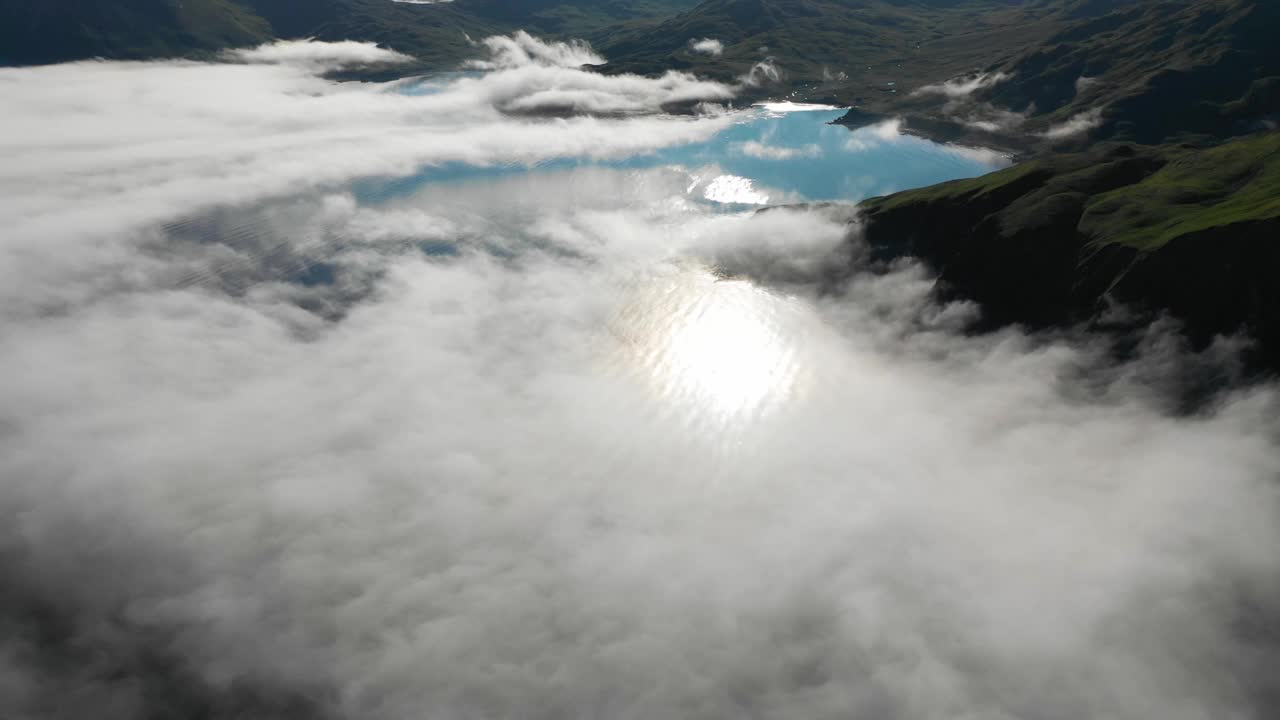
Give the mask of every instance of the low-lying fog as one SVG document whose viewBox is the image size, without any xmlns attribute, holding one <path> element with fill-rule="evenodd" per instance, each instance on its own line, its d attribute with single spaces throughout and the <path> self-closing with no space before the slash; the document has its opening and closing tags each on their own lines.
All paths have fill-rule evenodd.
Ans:
<svg viewBox="0 0 1280 720">
<path fill-rule="evenodd" d="M 696 116 L 665 116 L 669 104 L 726 103 L 739 89 L 674 73 L 659 79 L 594 75 L 577 69 L 590 50 L 521 37 L 491 40 L 488 73 L 453 77 L 428 95 L 320 78 L 325 69 L 397 58 L 362 44 L 282 43 L 220 62 L 92 63 L 0 71 L 0 214 L 0 714 L 7 718 L 987 718 L 1211 719 L 1264 717 L 1277 703 L 1280 452 L 1273 389 L 1238 392 L 1198 417 L 1171 417 L 1145 378 L 1171 362 L 1165 342 L 1126 367 L 1109 366 L 1088 342 L 962 333 L 977 308 L 933 303 L 928 275 L 918 266 L 864 267 L 852 210 L 793 208 L 734 214 L 691 194 L 686 168 L 586 166 L 431 184 L 394 199 L 367 203 L 351 186 L 359 178 L 417 174 L 425 165 L 536 166 L 560 158 L 624 159 L 714 137 L 743 118 L 706 105 Z"/>
</svg>

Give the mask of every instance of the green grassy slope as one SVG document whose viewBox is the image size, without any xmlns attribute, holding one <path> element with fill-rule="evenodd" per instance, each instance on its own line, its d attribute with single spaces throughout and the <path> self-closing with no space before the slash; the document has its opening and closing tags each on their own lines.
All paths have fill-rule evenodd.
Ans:
<svg viewBox="0 0 1280 720">
<path fill-rule="evenodd" d="M 935 205 L 962 204 L 978 209 L 984 218 L 998 218 L 1001 231 L 1012 236 L 1026 230 L 1029 223 L 1054 215 L 1049 206 L 1062 203 L 1054 198 L 1071 196 L 1079 200 L 1075 228 L 1090 245 L 1117 243 L 1148 250 L 1208 228 L 1280 219 L 1280 133 L 1273 132 L 1240 139 L 1214 147 L 1196 149 L 1188 146 L 1147 147 L 1139 146 L 1104 146 L 1101 151 L 1045 156 L 981 177 L 950 182 L 867 201 L 866 207 L 875 212 Z"/>
<path fill-rule="evenodd" d="M 1280 132 L 1245 137 L 1216 147 L 1103 145 L 1088 152 L 1046 156 L 982 178 L 953 182 L 866 201 L 867 239 L 882 256 L 912 255 L 923 258 L 938 271 L 943 294 L 978 300 L 991 326 L 1013 323 L 1047 326 L 1099 319 L 1108 298 L 1139 308 L 1167 312 L 1185 321 L 1190 337 L 1203 344 L 1216 334 L 1245 330 L 1258 341 L 1256 358 L 1267 367 L 1280 370 L 1280 285 L 1273 280 L 1280 263 Z"/>
<path fill-rule="evenodd" d="M 1139 182 L 1090 198 L 1078 227 L 1082 233 L 1098 242 L 1115 242 L 1146 250 L 1155 249 L 1179 238 L 1197 235 L 1216 228 L 1280 221 L 1280 134 L 1274 133 L 1230 143 L 1203 151 L 1173 149 L 1166 152 L 1167 164 L 1155 173 Z"/>
</svg>

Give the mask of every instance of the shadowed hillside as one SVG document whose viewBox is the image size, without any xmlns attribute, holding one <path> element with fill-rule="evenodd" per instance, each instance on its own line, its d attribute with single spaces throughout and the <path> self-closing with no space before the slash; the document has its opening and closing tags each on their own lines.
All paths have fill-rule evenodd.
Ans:
<svg viewBox="0 0 1280 720">
<path fill-rule="evenodd" d="M 1097 108 L 1105 108 L 1102 134 L 1148 143 L 1189 135 L 1223 136 L 1255 131 L 1274 121 L 1280 110 L 1280 4 L 1265 0 L 1169 0 L 1160 2 L 1128 4 L 1114 12 L 1076 22 L 1008 62 L 993 65 L 989 70 L 1008 73 L 1012 78 L 990 89 L 985 96 L 993 103 L 1019 111 L 1030 109 L 1036 114 L 1060 120 Z"/>
<path fill-rule="evenodd" d="M 695 0 L 464 0 L 436 3 L 412 3 L 381 0 L 62 0 L 57 2 L 0 0 L 0 64 L 37 64 L 95 57 L 131 59 L 204 54 L 224 48 L 260 43 L 275 37 L 373 41 L 420 58 L 424 67 L 452 67 L 476 52 L 466 38 L 523 29 L 550 35 L 596 38 L 638 24 L 654 22 L 695 5 Z"/>
<path fill-rule="evenodd" d="M 230 0 L 112 0 L 61 0 L 57 2 L 35 2 L 28 0 L 0 0 L 0 64 L 39 64 L 94 57 L 107 57 L 133 59 L 178 55 L 263 42 L 271 37 L 271 28 L 265 20 Z"/>
<path fill-rule="evenodd" d="M 1184 322 L 1193 342 L 1203 347 L 1217 335 L 1244 331 L 1259 343 L 1249 355 L 1257 365 L 1280 369 L 1280 288 L 1273 279 L 1280 255 L 1280 135 L 1272 132 L 1210 148 L 1104 145 L 1089 152 L 1046 156 L 982 178 L 952 182 L 865 202 L 867 239 L 882 257 L 920 256 L 937 270 L 942 295 L 978 300 L 989 327 L 1022 322 L 1039 328 L 1081 322 L 1106 323 L 1109 304 L 1114 300 L 1142 312 L 1129 320 L 1139 326 L 1149 318 L 1144 312 L 1166 312 Z"/>
<path fill-rule="evenodd" d="M 657 25 L 614 37 L 605 49 L 619 68 L 649 73 L 666 64 L 696 68 L 698 72 L 722 76 L 739 73 L 765 57 L 773 57 L 793 84 L 820 85 L 846 103 L 859 94 L 889 91 L 989 63 L 993 47 L 1012 44 L 1020 47 L 1047 37 L 1056 26 L 1048 23 L 1063 3 L 1002 0 L 707 0 L 688 12 Z M 722 56 L 710 57 L 689 51 L 690 42 L 706 37 L 718 39 L 726 46 Z"/>
</svg>

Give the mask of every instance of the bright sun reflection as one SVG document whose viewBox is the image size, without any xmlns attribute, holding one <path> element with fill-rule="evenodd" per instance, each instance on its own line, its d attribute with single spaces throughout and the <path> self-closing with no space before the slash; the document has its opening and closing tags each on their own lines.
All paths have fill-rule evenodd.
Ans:
<svg viewBox="0 0 1280 720">
<path fill-rule="evenodd" d="M 762 414 L 793 393 L 797 375 L 796 350 L 782 323 L 788 313 L 789 301 L 759 288 L 746 280 L 720 279 L 704 268 L 680 270 L 644 288 L 619 316 L 614 328 L 627 342 L 627 355 L 638 363 L 663 398 L 688 405 L 687 409 L 722 422 L 742 420 Z"/>
</svg>

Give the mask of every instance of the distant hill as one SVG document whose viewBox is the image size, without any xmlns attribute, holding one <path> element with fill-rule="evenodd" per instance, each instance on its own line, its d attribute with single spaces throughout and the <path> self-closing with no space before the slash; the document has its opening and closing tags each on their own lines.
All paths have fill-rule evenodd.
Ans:
<svg viewBox="0 0 1280 720">
<path fill-rule="evenodd" d="M 426 67 L 452 67 L 476 51 L 466 41 L 466 36 L 479 37 L 507 31 L 505 23 L 480 17 L 466 8 L 472 3 L 465 0 L 458 2 L 421 4 L 375 0 L 312 0 L 304 4 L 293 0 L 235 0 L 267 21 L 274 36 L 282 38 L 312 37 L 332 41 L 353 39 L 373 42 L 418 57 Z"/>
<path fill-rule="evenodd" d="M 793 88 L 799 88 L 816 99 L 886 108 L 911 88 L 979 68 L 1044 41 L 1076 18 L 1138 0 L 1090 0 L 1091 5 L 1107 6 L 1091 9 L 1071 0 L 706 0 L 691 10 L 652 26 L 615 34 L 603 48 L 615 71 L 653 72 L 670 64 L 713 76 L 726 77 L 739 74 L 766 57 L 774 58 Z M 712 56 L 691 51 L 691 41 L 712 37 L 724 44 L 723 54 Z"/>
<path fill-rule="evenodd" d="M 271 28 L 263 18 L 229 0 L 0 0 L 0 64 L 38 64 L 101 56 L 132 59 L 178 55 L 261 42 L 271 37 Z"/>
<path fill-rule="evenodd" d="M 1198 136 L 1218 137 L 1251 132 L 1273 125 L 1280 113 L 1280 3 L 1275 0 L 1165 0 L 1157 2 L 1106 3 L 1116 11 L 1081 19 L 1004 62 L 992 64 L 988 71 L 1008 73 L 1012 78 L 980 94 L 993 103 L 1060 121 L 1098 107 L 1105 110 L 1100 135 L 1152 143 Z"/>
<path fill-rule="evenodd" d="M 649 24 L 689 9 L 698 4 L 699 0 L 522 0 L 457 0 L 473 14 L 509 26 L 558 35 L 594 39 L 628 26 Z"/>
<path fill-rule="evenodd" d="M 854 106 L 849 122 L 887 114 L 905 115 L 913 130 L 960 142 L 1021 148 L 1050 143 L 1081 146 L 1090 139 L 1109 138 L 1149 143 L 1222 138 L 1275 126 L 1280 115 L 1280 0 L 702 0 L 459 0 L 424 4 L 386 0 L 0 0 L 0 64 L 48 63 L 88 57 L 135 58 L 209 55 L 225 47 L 255 44 L 274 38 L 358 39 L 376 42 L 419 58 L 418 70 L 452 67 L 479 51 L 468 39 L 523 29 L 548 36 L 588 38 L 611 60 L 604 72 L 658 73 L 675 68 L 725 80 L 741 76 L 762 60 L 772 60 L 781 80 L 757 92 Z M 1004 80 L 979 87 L 963 98 L 915 93 L 920 87 L 979 72 Z M 1092 132 L 1074 136 L 1052 130 L 1084 117 Z M 1009 121 L 1009 129 L 990 121 L 993 114 Z"/>
<path fill-rule="evenodd" d="M 547 35 L 598 38 L 609 32 L 657 21 L 696 5 L 696 0 L 463 0 L 435 3 L 415 3 L 381 0 L 0 0 L 0 65 L 38 64 L 95 57 L 132 59 L 202 55 L 228 47 L 256 44 L 274 38 L 352 39 L 373 41 L 418 57 L 426 67 L 451 67 L 477 51 L 466 40 L 466 34 L 474 37 L 523 29 Z"/>
<path fill-rule="evenodd" d="M 548 36 L 595 39 L 620 27 L 659 20 L 695 5 L 696 0 L 462 0 L 427 4 L 372 0 L 314 0 L 305 4 L 292 0 L 235 0 L 267 20 L 275 35 L 284 38 L 313 37 L 328 40 L 354 39 L 372 41 L 417 57 L 427 67 L 451 67 L 477 52 L 466 40 L 521 29 Z"/>
</svg>

